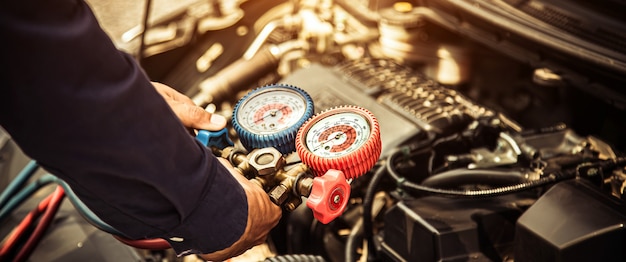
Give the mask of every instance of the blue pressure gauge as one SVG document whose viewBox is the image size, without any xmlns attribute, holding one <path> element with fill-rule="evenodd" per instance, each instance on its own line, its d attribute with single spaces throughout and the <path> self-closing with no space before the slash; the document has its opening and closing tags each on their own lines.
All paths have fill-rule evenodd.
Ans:
<svg viewBox="0 0 626 262">
<path fill-rule="evenodd" d="M 239 137 L 242 144 L 249 150 L 257 148 L 274 147 L 282 153 L 287 154 L 295 151 L 295 137 L 301 125 L 313 115 L 314 109 L 313 102 L 310 96 L 303 90 L 294 86 L 285 84 L 272 84 L 255 89 L 251 91 L 238 101 L 235 107 L 233 115 L 233 126 Z"/>
</svg>

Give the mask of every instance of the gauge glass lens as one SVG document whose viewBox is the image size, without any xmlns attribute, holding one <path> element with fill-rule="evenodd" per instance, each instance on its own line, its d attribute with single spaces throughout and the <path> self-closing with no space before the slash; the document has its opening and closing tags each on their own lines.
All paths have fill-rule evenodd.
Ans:
<svg viewBox="0 0 626 262">
<path fill-rule="evenodd" d="M 278 89 L 270 89 L 257 94 L 251 97 L 241 105 L 236 116 L 242 127 L 256 134 L 266 134 L 278 132 L 286 129 L 296 124 L 304 115 L 306 111 L 306 102 L 304 97 L 295 91 Z"/>
<path fill-rule="evenodd" d="M 314 154 L 321 157 L 328 158 L 338 157 L 349 154 L 364 145 L 370 135 L 370 124 L 362 115 L 351 112 L 342 112 L 324 118 L 313 124 L 306 134 L 306 147 Z"/>
</svg>

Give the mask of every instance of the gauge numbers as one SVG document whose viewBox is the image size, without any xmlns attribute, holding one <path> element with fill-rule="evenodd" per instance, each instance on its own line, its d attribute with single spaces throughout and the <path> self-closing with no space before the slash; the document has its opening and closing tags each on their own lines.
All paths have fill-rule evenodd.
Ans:
<svg viewBox="0 0 626 262">
<path fill-rule="evenodd" d="M 294 91 L 286 89 L 267 89 L 266 91 L 259 93 L 245 101 L 240 107 L 236 116 L 241 126 L 253 133 L 260 134 L 266 134 L 279 132 L 297 124 L 302 119 L 306 112 L 307 103 L 304 97 L 300 94 Z"/>
<path fill-rule="evenodd" d="M 329 158 L 338 157 L 346 155 L 356 150 L 365 144 L 370 137 L 370 126 L 368 121 L 361 115 L 353 112 L 343 112 L 337 114 L 331 115 L 313 124 L 306 135 L 305 143 L 310 152 L 320 157 Z"/>
</svg>

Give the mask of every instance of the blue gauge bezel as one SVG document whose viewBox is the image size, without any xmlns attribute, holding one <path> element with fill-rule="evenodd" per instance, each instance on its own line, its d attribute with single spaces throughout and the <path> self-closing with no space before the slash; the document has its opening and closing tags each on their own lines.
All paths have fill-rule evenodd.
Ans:
<svg viewBox="0 0 626 262">
<path fill-rule="evenodd" d="M 249 151 L 258 148 L 273 147 L 283 154 L 287 154 L 296 151 L 295 146 L 295 141 L 298 130 L 314 113 L 314 107 L 313 100 L 307 92 L 295 86 L 287 84 L 270 84 L 252 90 L 238 101 L 233 112 L 232 119 L 233 127 L 238 135 L 242 145 Z M 274 133 L 263 134 L 259 134 L 244 127 L 238 119 L 238 113 L 242 105 L 249 99 L 258 94 L 271 91 L 272 89 L 293 91 L 302 97 L 306 104 L 304 113 L 296 123 L 289 127 Z"/>
</svg>

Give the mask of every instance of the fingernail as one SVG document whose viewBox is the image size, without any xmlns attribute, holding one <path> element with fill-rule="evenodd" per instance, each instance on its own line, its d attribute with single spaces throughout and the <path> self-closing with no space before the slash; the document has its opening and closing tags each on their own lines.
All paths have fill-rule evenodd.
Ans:
<svg viewBox="0 0 626 262">
<path fill-rule="evenodd" d="M 226 123 L 226 118 L 220 115 L 216 114 L 212 114 L 211 117 L 210 122 L 217 125 L 225 125 Z"/>
</svg>

